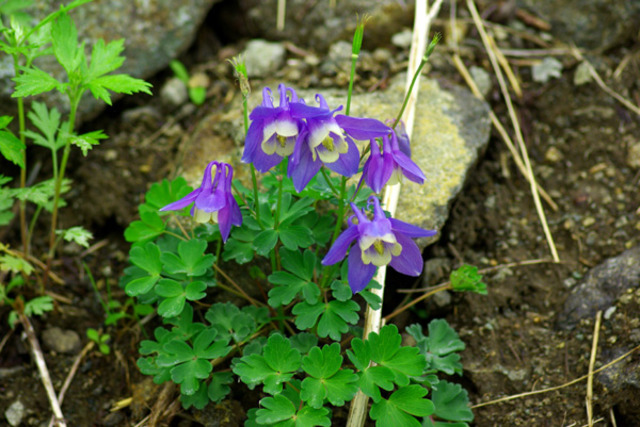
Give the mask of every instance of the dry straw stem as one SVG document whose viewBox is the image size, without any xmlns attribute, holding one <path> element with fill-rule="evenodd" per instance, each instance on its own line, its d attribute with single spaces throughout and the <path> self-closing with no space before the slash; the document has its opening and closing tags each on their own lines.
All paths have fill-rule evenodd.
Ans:
<svg viewBox="0 0 640 427">
<path fill-rule="evenodd" d="M 600 372 L 622 361 L 640 349 L 640 344 L 626 353 L 601 367 L 585 375 L 568 382 L 560 385 L 539 390 L 512 395 L 490 401 L 480 403 L 472 406 L 471 408 L 474 409 L 495 404 L 517 399 L 534 395 L 541 394 L 562 389 L 571 386 Z"/>
<path fill-rule="evenodd" d="M 58 395 L 60 405 L 63 403 L 66 392 L 72 381 L 78 369 L 81 362 L 89 351 L 91 351 L 95 345 L 95 342 L 89 341 L 75 360 L 72 366 Z M 53 426 L 55 421 L 54 417 L 52 417 L 49 423 L 49 427 Z"/>
<path fill-rule="evenodd" d="M 427 0 L 416 0 L 413 34 L 407 76 L 406 90 L 409 90 L 412 78 L 417 70 L 426 50 L 430 24 L 439 11 L 443 0 L 436 0 L 431 8 L 428 7 Z M 351 404 L 347 425 L 349 427 L 362 427 L 365 422 L 368 404 L 368 396 L 359 390 Z M 409 96 L 406 108 L 402 118 L 405 123 L 406 132 L 411 137 L 414 123 L 416 102 L 420 85 L 416 84 Z M 371 307 L 367 307 L 363 335 L 365 340 L 371 332 L 378 333 L 382 326 L 381 309 L 372 311 Z M 382 207 L 394 215 L 397 205 L 401 184 L 387 186 L 382 201 Z M 372 291 L 383 301 L 384 287 L 387 268 L 383 266 L 378 268 L 375 280 L 382 285 L 381 289 Z"/>
<path fill-rule="evenodd" d="M 593 427 L 593 409 L 592 405 L 593 397 L 593 371 L 595 363 L 598 345 L 600 327 L 602 315 L 602 311 L 598 311 L 596 317 L 594 328 L 593 338 L 588 373 L 586 397 L 586 408 L 588 424 L 589 427 Z"/>
<path fill-rule="evenodd" d="M 576 59 L 583 62 L 587 68 L 590 74 L 598 85 L 608 94 L 618 101 L 627 108 L 633 112 L 637 115 L 640 115 L 640 109 L 635 105 L 612 89 L 604 82 L 590 62 L 584 58 L 578 49 L 572 46 L 571 52 Z"/>
<path fill-rule="evenodd" d="M 28 318 L 23 313 L 19 313 L 19 319 L 24 329 L 31 347 L 34 359 L 38 368 L 42 382 L 47 394 L 55 419 L 55 424 L 59 427 L 66 427 L 66 423 L 57 397 L 53 386 L 49 372 L 47 368 L 45 360 L 34 330 L 32 325 Z"/>
<path fill-rule="evenodd" d="M 557 252 L 546 218 L 537 189 L 537 185 L 533 173 L 531 165 L 515 110 L 510 97 L 506 83 L 498 62 L 490 40 L 484 28 L 483 24 L 473 0 L 467 0 L 467 6 L 471 14 L 477 29 L 481 37 L 486 50 L 499 83 L 505 102 L 507 106 L 514 130 L 515 135 L 523 158 L 526 169 L 530 178 L 531 191 L 536 209 L 553 259 L 558 263 L 559 259 Z"/>
<path fill-rule="evenodd" d="M 493 125 L 501 136 L 506 145 L 513 157 L 515 163 L 519 170 L 526 179 L 531 182 L 527 169 L 519 153 L 505 128 L 492 110 L 490 110 L 490 118 Z M 472 77 L 458 54 L 453 54 L 453 60 L 455 65 L 458 70 L 475 96 L 480 99 L 485 100 Z M 554 211 L 558 211 L 558 206 L 543 188 L 538 183 L 534 181 L 537 189 L 542 197 Z"/>
</svg>

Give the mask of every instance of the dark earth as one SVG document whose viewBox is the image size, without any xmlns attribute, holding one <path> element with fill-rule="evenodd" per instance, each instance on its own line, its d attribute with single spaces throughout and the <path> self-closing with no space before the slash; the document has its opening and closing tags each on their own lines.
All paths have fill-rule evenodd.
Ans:
<svg viewBox="0 0 640 427">
<path fill-rule="evenodd" d="M 561 262 L 553 264 L 526 179 L 520 174 L 500 136 L 494 130 L 487 148 L 453 205 L 439 242 L 425 249 L 426 270 L 425 287 L 447 282 L 449 272 L 465 262 L 487 270 L 484 277 L 489 295 L 455 294 L 429 299 L 393 320 L 399 327 L 440 317 L 447 318 L 468 346 L 462 356 L 464 377 L 450 379 L 461 383 L 469 392 L 472 405 L 511 395 L 561 385 L 587 374 L 596 312 L 570 326 L 561 312 L 570 293 L 593 267 L 640 244 L 640 196 L 637 190 L 640 177 L 640 118 L 592 82 L 577 86 L 573 78 L 579 63 L 560 40 L 540 37 L 541 28 L 521 18 L 516 7 L 495 2 L 482 10 L 484 18 L 503 29 L 519 22 L 518 31 L 505 32 L 498 44 L 505 49 L 564 49 L 565 53 L 554 57 L 564 65 L 560 76 L 541 83 L 533 80 L 530 66 L 542 57 L 507 56 L 522 87 L 523 97 L 513 96 L 537 180 L 558 205 L 556 211 L 542 201 Z M 232 37 L 217 20 L 221 10 L 240 13 L 224 2 L 214 7 L 191 49 L 180 58 L 191 72 L 203 71 L 211 80 L 205 105 L 172 110 L 147 96 L 128 97 L 82 128 L 103 129 L 111 137 L 86 159 L 73 157 L 70 169 L 75 185 L 61 224 L 82 224 L 93 232 L 98 245 L 87 253 L 74 246 L 65 247 L 55 268 L 66 284 L 49 288 L 57 296 L 55 311 L 32 320 L 38 337 L 52 327 L 76 331 L 84 346 L 89 326 L 111 334 L 111 353 L 105 356 L 93 348 L 83 360 L 61 406 L 70 426 L 109 425 L 135 425 L 144 419 L 158 399 L 166 405 L 158 425 L 242 426 L 245 411 L 255 405 L 258 396 L 234 385 L 231 399 L 200 412 L 171 405 L 177 394 L 141 375 L 136 366 L 138 343 L 155 328 L 157 318 L 141 325 L 126 319 L 107 329 L 103 328 L 104 314 L 81 263 L 86 262 L 104 299 L 110 287 L 113 298 L 124 304 L 128 298 L 117 285 L 129 248 L 122 235 L 151 183 L 173 175 L 183 161 L 189 138 L 208 112 L 225 110 L 240 93 L 226 59 L 240 52 L 249 38 L 242 32 Z M 476 408 L 474 426 L 588 426 L 585 402 L 588 381 L 582 380 L 568 387 Z M 8 307 L 0 307 L 2 338 L 10 334 L 0 353 L 0 413 L 19 397 L 25 405 L 24 425 L 46 425 L 52 412 L 19 327 L 12 334 L 6 326 Z M 639 351 L 593 379 L 593 417 L 600 426 L 640 426 Z M 614 313 L 607 311 L 600 328 L 596 369 L 640 344 L 640 293 L 637 280 L 613 298 Z M 586 55 L 609 86 L 636 105 L 640 100 L 640 41 L 636 35 Z M 464 64 L 480 66 L 490 73 L 494 82 L 487 99 L 510 134 L 512 128 L 487 56 L 469 19 L 461 54 Z M 365 63 L 355 89 L 362 92 L 385 86 L 391 75 L 402 69 L 406 51 L 389 44 L 393 64 Z M 297 70 L 299 62 L 291 61 L 275 76 L 295 87 L 344 85 L 345 75 L 322 76 Z M 434 55 L 429 75 L 445 86 L 466 85 L 451 61 L 451 49 L 443 42 Z M 58 354 L 44 347 L 45 355 L 56 389 L 61 385 L 78 353 Z M 405 297 L 393 276 L 389 277 L 384 314 L 394 311 Z M 172 73 L 168 70 L 150 79 L 156 93 Z M 291 47 L 286 54 L 289 59 L 299 59 L 306 46 Z M 42 159 L 45 174 L 47 153 L 34 150 L 29 156 Z M 433 30 L 445 32 L 449 19 L 437 21 Z M 130 405 L 112 412 L 118 402 L 131 397 Z M 0 238 L 18 241 L 14 230 Z M 37 242 L 35 252 L 45 247 L 45 241 Z M 327 52 L 312 52 L 320 58 Z"/>
</svg>

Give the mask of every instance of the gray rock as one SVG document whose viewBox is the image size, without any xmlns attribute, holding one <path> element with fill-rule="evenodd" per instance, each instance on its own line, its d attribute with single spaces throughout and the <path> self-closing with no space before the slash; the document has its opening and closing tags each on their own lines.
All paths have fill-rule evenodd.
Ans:
<svg viewBox="0 0 640 427">
<path fill-rule="evenodd" d="M 138 78 L 146 78 L 166 67 L 171 60 L 188 48 L 193 40 L 197 29 L 212 5 L 219 0 L 161 0 L 134 2 L 127 0 L 96 0 L 70 11 L 70 15 L 76 24 L 80 41 L 86 42 L 87 54 L 95 42 L 100 39 L 108 41 L 125 38 L 125 55 L 127 59 L 117 72 L 126 73 Z M 14 74 L 10 57 L 4 56 L 0 64 L 0 95 L 8 101 L 13 85 L 9 80 Z M 68 0 L 36 0 L 29 11 L 35 18 L 40 19 L 52 11 L 59 9 L 61 4 L 68 4 Z M 81 115 L 86 118 L 97 113 L 105 105 L 88 95 L 86 100 L 81 103 Z M 49 72 L 59 73 L 60 69 L 51 57 L 44 57 L 37 64 Z M 50 98 L 47 99 L 63 109 L 66 104 L 62 97 Z"/>
<path fill-rule="evenodd" d="M 279 70 L 283 65 L 285 58 L 285 49 L 282 43 L 270 42 L 260 39 L 256 39 L 248 42 L 244 52 L 244 57 L 248 76 L 252 78 L 256 77 L 263 78 L 268 76 Z"/>
<path fill-rule="evenodd" d="M 474 65 L 470 67 L 469 71 L 471 75 L 479 90 L 485 98 L 487 97 L 492 88 L 493 83 L 489 74 L 484 68 L 480 67 Z"/>
<path fill-rule="evenodd" d="M 183 81 L 176 77 L 174 77 L 167 80 L 162 87 L 160 91 L 160 95 L 163 103 L 172 108 L 178 107 L 186 103 L 189 97 L 187 86 Z"/>
<path fill-rule="evenodd" d="M 404 179 L 396 215 L 398 219 L 429 229 L 441 229 L 448 216 L 450 204 L 462 188 L 468 171 L 486 145 L 489 136 L 490 122 L 487 105 L 476 98 L 467 90 L 459 87 L 444 89 L 435 81 L 422 78 L 412 142 L 412 159 L 421 167 L 427 178 L 422 186 Z M 238 158 L 244 141 L 240 104 L 238 99 L 229 114 L 222 117 L 215 113 L 204 120 L 191 142 L 191 155 L 185 159 L 185 178 L 197 185 L 200 181 L 203 168 L 210 159 L 229 162 L 240 167 L 235 168 L 240 177 L 246 167 L 239 164 Z M 351 114 L 355 116 L 376 118 L 383 121 L 394 117 L 398 112 L 403 100 L 405 76 L 401 75 L 394 79 L 388 90 L 354 95 L 352 99 Z M 315 105 L 315 93 L 321 92 L 331 109 L 345 103 L 345 92 L 334 90 L 310 91 L 297 91 L 311 105 Z M 261 101 L 261 88 L 255 88 L 249 100 L 249 109 L 255 108 Z M 438 239 L 434 237 L 418 239 L 419 246 L 424 247 Z M 235 145 L 220 135 L 225 132 L 235 138 Z M 277 82 L 270 85 L 278 103 Z M 215 125 L 220 130 L 212 132 L 209 126 Z"/>
<path fill-rule="evenodd" d="M 320 66 L 320 71 L 325 75 L 335 75 L 338 70 L 342 69 L 346 71 L 350 65 L 351 61 L 352 49 L 351 43 L 341 40 L 343 41 L 338 41 L 330 46 L 327 56 Z"/>
<path fill-rule="evenodd" d="M 581 319 L 593 318 L 598 310 L 605 310 L 613 304 L 622 294 L 626 290 L 633 287 L 637 287 L 640 280 L 640 245 L 624 252 L 618 256 L 607 260 L 589 271 L 581 282 L 574 288 L 565 302 L 563 311 L 559 315 L 557 326 L 566 330 L 573 329 Z"/>
<path fill-rule="evenodd" d="M 552 27 L 551 32 L 562 41 L 575 44 L 581 47 L 592 49 L 606 49 L 635 36 L 640 25 L 640 2 L 636 1 L 588 0 L 517 0 L 516 4 L 520 7 L 526 8 L 550 23 Z"/>
<path fill-rule="evenodd" d="M 406 27 L 412 27 L 413 19 L 413 7 L 408 6 L 406 2 L 400 2 L 396 0 L 338 0 L 335 7 L 329 7 L 330 1 L 287 0 L 286 5 L 285 28 L 279 31 L 276 26 L 277 9 L 275 3 L 262 0 L 247 0 L 242 3 L 247 9 L 248 25 L 256 35 L 272 40 L 287 40 L 305 49 L 324 51 L 337 40 L 351 40 L 357 23 L 356 16 L 371 16 L 365 28 L 364 46 L 382 46 L 388 44 L 391 36 Z"/>
<path fill-rule="evenodd" d="M 403 48 L 408 48 L 411 46 L 413 34 L 412 30 L 405 30 L 400 32 L 393 35 L 391 39 L 392 44 L 398 47 Z"/>
<path fill-rule="evenodd" d="M 14 427 L 19 426 L 22 422 L 23 418 L 25 414 L 25 409 L 24 405 L 20 400 L 16 400 L 6 409 L 5 413 L 5 417 L 7 421 L 10 425 Z"/>
<path fill-rule="evenodd" d="M 43 342 L 49 349 L 58 353 L 69 354 L 75 354 L 80 350 L 81 344 L 79 335 L 74 330 L 63 330 L 58 327 L 51 327 L 43 332 Z"/>
</svg>

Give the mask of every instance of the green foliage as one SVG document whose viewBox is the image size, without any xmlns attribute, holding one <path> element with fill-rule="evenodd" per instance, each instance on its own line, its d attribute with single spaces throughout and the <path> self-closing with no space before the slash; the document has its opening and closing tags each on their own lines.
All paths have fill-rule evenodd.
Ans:
<svg viewBox="0 0 640 427">
<path fill-rule="evenodd" d="M 264 392 L 274 395 L 281 392 L 283 383 L 291 380 L 296 371 L 300 368 L 301 360 L 301 356 L 299 351 L 291 346 L 290 341 L 286 338 L 279 334 L 275 334 L 268 338 L 267 344 L 263 349 L 262 355 L 258 354 L 253 354 L 244 356 L 234 363 L 233 372 L 240 377 L 240 379 L 252 389 L 259 384 L 264 384 Z"/>
<path fill-rule="evenodd" d="M 455 384 L 442 380 L 438 384 L 433 390 L 432 399 L 435 409 L 434 415 L 444 420 L 456 422 L 465 422 L 460 425 L 467 426 L 466 422 L 472 422 L 474 417 L 469 405 L 468 393 L 459 384 Z M 452 427 L 451 424 L 437 423 L 435 425 L 440 425 Z"/>
<path fill-rule="evenodd" d="M 486 284 L 482 282 L 482 275 L 479 274 L 477 267 L 465 264 L 453 271 L 450 275 L 451 286 L 454 291 L 461 292 L 468 291 L 478 293 L 483 295 L 487 294 Z"/>
<path fill-rule="evenodd" d="M 61 235 L 64 240 L 70 242 L 74 242 L 79 245 L 88 249 L 89 245 L 89 240 L 94 238 L 93 237 L 92 233 L 80 226 L 76 226 L 70 228 L 66 230 L 57 230 L 57 233 Z"/>
<path fill-rule="evenodd" d="M 424 387 L 415 384 L 403 387 L 392 393 L 388 400 L 383 398 L 372 404 L 370 412 L 371 418 L 376 421 L 376 426 L 383 427 L 394 427 L 398 426 L 419 427 L 422 425 L 415 417 L 423 417 L 431 415 L 434 411 L 434 405 L 431 401 L 424 397 L 428 392 Z"/>
<path fill-rule="evenodd" d="M 428 324 L 429 337 L 425 337 L 422 332 L 422 328 L 417 323 L 406 328 L 407 332 L 416 340 L 416 344 L 421 353 L 427 361 L 426 372 L 430 373 L 441 372 L 451 375 L 455 373 L 462 375 L 462 365 L 460 362 L 460 355 L 456 353 L 465 349 L 465 344 L 460 340 L 458 335 L 452 327 L 443 319 L 435 319 Z"/>
<path fill-rule="evenodd" d="M 189 97 L 192 103 L 199 106 L 203 104 L 205 100 L 206 96 L 206 87 L 195 85 L 190 77 L 188 72 L 185 66 L 180 61 L 176 60 L 172 60 L 169 65 L 176 77 L 180 80 L 187 86 Z"/>
<path fill-rule="evenodd" d="M 9 188 L 4 187 L 4 183 L 5 184 L 11 181 L 11 179 L 0 174 L 0 226 L 9 224 L 15 214 L 12 212 L 12 208 L 14 201 L 14 195 L 13 191 Z"/>
<path fill-rule="evenodd" d="M 375 402 L 379 402 L 382 397 L 380 390 L 392 391 L 394 383 L 401 387 L 408 386 L 411 379 L 416 379 L 423 374 L 426 364 L 425 358 L 416 347 L 401 347 L 402 339 L 395 325 L 386 325 L 381 329 L 379 334 L 371 333 L 366 341 L 356 338 L 352 342 L 352 350 L 347 351 L 348 357 L 360 372 L 358 385 L 363 392 L 372 398 Z M 370 366 L 371 362 L 375 362 L 376 366 Z"/>
<path fill-rule="evenodd" d="M 289 250 L 284 247 L 280 249 L 280 257 L 282 261 L 282 266 L 285 271 L 276 271 L 268 277 L 269 282 L 276 286 L 269 291 L 269 305 L 273 307 L 277 307 L 288 304 L 298 295 L 302 296 L 304 300 L 312 304 L 316 303 L 320 295 L 320 290 L 317 285 L 313 282 L 313 275 L 316 268 L 319 263 L 313 251 L 307 250 L 303 252 Z"/>
<path fill-rule="evenodd" d="M 25 144 L 21 141 L 11 132 L 7 130 L 1 129 L 0 132 L 0 153 L 8 160 L 20 167 L 24 168 L 23 150 L 26 148 Z M 8 117 L 9 116 L 2 116 L 1 119 Z"/>
<path fill-rule="evenodd" d="M 332 411 L 349 403 L 359 391 L 373 398 L 369 416 L 379 426 L 417 426 L 455 422 L 466 423 L 472 419 L 466 394 L 459 386 L 439 380 L 438 373 L 462 373 L 459 353 L 465 346 L 446 321 L 431 321 L 426 337 L 418 324 L 406 329 L 416 340 L 416 346 L 402 346 L 402 336 L 395 325 L 388 325 L 362 339 L 359 312 L 364 305 L 379 311 L 382 299 L 372 291 L 382 286 L 373 280 L 355 297 L 348 282 L 349 265 L 346 259 L 339 265 L 324 266 L 321 261 L 346 220 L 355 226 L 359 220 L 343 215 L 350 202 L 361 208 L 374 202 L 366 198 L 373 193 L 354 184 L 347 186 L 344 178 L 332 176 L 325 170 L 313 177 L 304 190 L 298 194 L 288 174 L 288 160 L 263 176 L 260 187 L 252 168 L 253 190 L 234 179 L 232 196 L 219 188 L 220 176 L 214 177 L 211 185 L 194 191 L 181 179 L 154 184 L 139 207 L 140 219 L 129 226 L 124 235 L 132 245 L 129 257 L 131 263 L 120 282 L 126 293 L 156 310 L 163 325 L 156 328 L 151 339 L 141 342 L 138 365 L 143 374 L 152 376 L 156 384 L 172 381 L 180 385 L 182 406 L 201 409 L 228 396 L 233 382 L 253 390 L 263 394 L 258 407 L 249 410 L 245 426 L 331 426 Z M 228 219 L 230 211 L 200 204 L 207 196 L 210 203 L 219 201 L 235 197 L 243 219 L 241 225 L 237 214 L 231 215 L 235 222 L 225 243 L 216 223 Z M 169 213 L 159 210 L 189 194 L 196 208 L 213 212 L 207 225 L 185 220 L 193 206 Z M 93 52 L 93 57 L 118 58 L 120 45 L 102 45 Z M 232 62 L 241 81 L 243 96 L 250 92 L 244 65 L 239 58 Z M 190 76 L 183 64 L 174 61 L 171 66 L 178 78 L 189 84 Z M 61 48 L 60 52 L 72 68 L 74 54 Z M 468 270 L 462 270 L 466 281 L 479 282 Z M 350 250 L 366 244 L 361 234 Z M 231 262 L 250 265 L 234 268 Z M 237 298 L 245 298 L 245 304 L 236 304 Z M 360 24 L 359 46 L 364 21 Z"/>
<path fill-rule="evenodd" d="M 94 328 L 88 328 L 86 332 L 87 337 L 98 345 L 99 350 L 102 354 L 106 355 L 110 354 L 111 350 L 107 343 L 110 339 L 110 334 L 102 334 Z"/>
<path fill-rule="evenodd" d="M 300 394 L 300 398 L 314 408 L 318 409 L 323 406 L 325 399 L 335 406 L 341 406 L 352 399 L 358 389 L 356 382 L 358 378 L 351 369 L 341 369 L 343 358 L 340 354 L 340 346 L 337 342 L 322 348 L 314 347 L 310 350 L 309 354 L 302 359 L 302 368 L 309 376 L 303 380 Z"/>
</svg>

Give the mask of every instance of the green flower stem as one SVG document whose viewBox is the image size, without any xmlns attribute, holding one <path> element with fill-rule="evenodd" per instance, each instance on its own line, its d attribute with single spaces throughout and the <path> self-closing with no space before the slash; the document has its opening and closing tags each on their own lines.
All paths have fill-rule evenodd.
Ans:
<svg viewBox="0 0 640 427">
<path fill-rule="evenodd" d="M 320 170 L 324 177 L 327 183 L 331 189 L 334 195 L 338 198 L 339 194 L 337 190 L 333 185 L 332 183 L 329 175 L 324 167 L 323 166 Z"/>
<path fill-rule="evenodd" d="M 421 73 L 422 68 L 425 66 L 428 61 L 430 56 L 441 38 L 441 34 L 436 33 L 427 48 L 426 52 L 421 61 L 412 79 L 409 89 L 406 93 L 403 103 L 398 115 L 393 124 L 392 127 L 394 130 L 400 121 L 408 102 L 409 96 L 413 92 L 413 88 L 417 80 Z"/>
<path fill-rule="evenodd" d="M 342 228 L 342 226 L 346 209 L 346 202 L 345 198 L 346 194 L 346 183 L 348 178 L 342 176 L 339 201 L 340 203 L 338 210 L 337 217 L 337 221 L 334 230 L 330 245 L 327 247 L 331 247 L 337 238 Z M 329 274 L 334 266 L 324 266 L 322 273 L 322 278 L 320 282 L 320 288 L 322 289 L 328 285 L 330 281 L 334 274 Z"/>
<path fill-rule="evenodd" d="M 18 97 L 17 100 L 19 127 L 19 139 L 25 147 L 22 151 L 23 166 L 20 172 L 20 188 L 23 189 L 26 187 L 26 174 L 27 166 L 26 143 L 26 139 L 24 134 L 25 128 L 24 102 L 22 97 Z M 29 252 L 29 236 L 27 231 L 26 210 L 26 200 L 19 200 L 19 215 L 22 245 L 24 254 L 27 255 Z M 19 77 L 19 58 L 18 54 L 13 54 L 14 76 Z"/>
<path fill-rule="evenodd" d="M 50 270 L 52 261 L 55 255 L 56 241 L 55 233 L 57 225 L 59 203 L 62 184 L 63 179 L 70 152 L 71 145 L 71 141 L 70 137 L 74 130 L 74 126 L 78 107 L 82 92 L 80 88 L 74 85 L 68 93 L 70 104 L 70 111 L 68 124 L 66 141 L 58 175 L 55 179 L 54 195 L 49 243 L 49 250 L 47 264 L 42 289 L 44 290 L 48 280 L 48 274 Z"/>
<path fill-rule="evenodd" d="M 340 205 L 338 210 L 336 226 L 335 226 L 330 247 L 334 243 L 340 232 L 344 218 L 346 203 L 345 197 L 346 193 L 346 186 L 347 178 L 342 176 L 341 184 L 339 202 L 340 200 Z"/>
<path fill-rule="evenodd" d="M 281 202 L 282 198 L 283 186 L 284 177 L 286 173 L 286 169 L 283 161 L 281 164 L 281 178 L 279 181 L 278 190 L 278 194 L 276 206 L 276 210 L 274 216 L 274 229 L 277 230 L 279 226 L 279 220 L 281 212 Z"/>
<path fill-rule="evenodd" d="M 348 89 L 346 109 L 345 110 L 345 115 L 350 116 L 351 97 L 352 99 L 353 86 L 355 78 L 356 65 L 359 54 L 353 52 L 352 56 L 350 76 Z"/>
<path fill-rule="evenodd" d="M 250 166 L 252 182 L 254 199 L 254 205 L 256 221 L 262 227 L 260 219 L 260 213 L 258 193 L 258 186 L 256 172 L 254 165 L 251 162 Z M 247 96 L 243 93 L 243 117 L 245 138 L 248 132 L 248 109 Z"/>
</svg>

